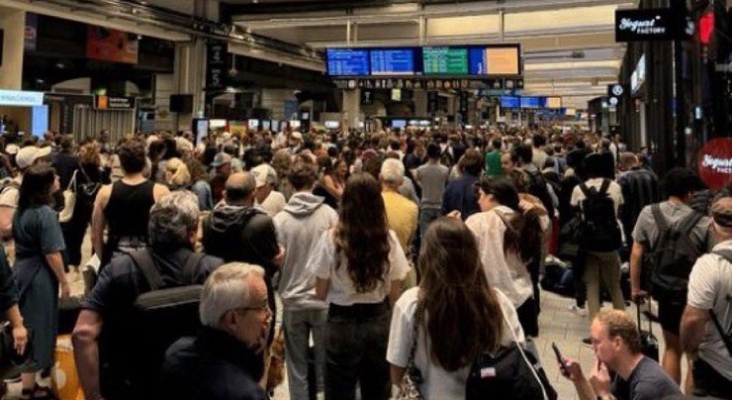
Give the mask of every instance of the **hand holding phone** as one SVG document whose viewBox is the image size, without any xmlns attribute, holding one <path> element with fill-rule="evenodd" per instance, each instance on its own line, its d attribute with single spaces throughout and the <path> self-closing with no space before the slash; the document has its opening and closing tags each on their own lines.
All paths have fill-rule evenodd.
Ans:
<svg viewBox="0 0 732 400">
<path fill-rule="evenodd" d="M 562 375 L 569 378 L 570 376 L 569 372 L 566 365 L 563 357 L 558 347 L 555 342 L 552 342 L 552 347 L 554 351 L 557 358 L 557 361 L 560 367 L 560 371 Z"/>
</svg>

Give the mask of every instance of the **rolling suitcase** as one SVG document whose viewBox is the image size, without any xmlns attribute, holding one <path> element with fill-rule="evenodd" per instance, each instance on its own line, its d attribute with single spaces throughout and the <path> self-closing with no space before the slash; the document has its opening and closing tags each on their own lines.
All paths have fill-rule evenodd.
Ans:
<svg viewBox="0 0 732 400">
<path fill-rule="evenodd" d="M 641 343 L 641 353 L 657 362 L 659 361 L 659 346 L 657 338 L 652 334 L 652 322 L 648 320 L 649 330 L 647 331 L 643 330 L 641 324 L 641 303 L 636 303 L 637 313 L 637 320 Z M 648 300 L 649 312 L 651 308 L 651 302 Z"/>
</svg>

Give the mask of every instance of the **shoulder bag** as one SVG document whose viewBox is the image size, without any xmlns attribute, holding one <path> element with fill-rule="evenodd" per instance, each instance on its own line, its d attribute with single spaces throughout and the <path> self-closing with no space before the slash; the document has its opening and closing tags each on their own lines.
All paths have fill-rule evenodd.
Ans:
<svg viewBox="0 0 732 400">
<path fill-rule="evenodd" d="M 414 360 L 418 339 L 418 331 L 419 325 L 416 319 L 416 313 L 413 328 L 413 338 L 409 356 L 405 372 L 399 385 L 399 392 L 395 399 L 398 400 L 422 400 L 426 399 L 419 393 L 418 385 L 423 382 L 423 379 L 420 371 L 415 367 Z"/>
<path fill-rule="evenodd" d="M 64 208 L 60 211 L 59 216 L 59 221 L 62 223 L 66 223 L 70 221 L 73 217 L 77 194 L 76 193 L 76 180 L 78 168 L 74 173 L 70 182 L 67 188 L 63 191 L 64 203 Z"/>
</svg>

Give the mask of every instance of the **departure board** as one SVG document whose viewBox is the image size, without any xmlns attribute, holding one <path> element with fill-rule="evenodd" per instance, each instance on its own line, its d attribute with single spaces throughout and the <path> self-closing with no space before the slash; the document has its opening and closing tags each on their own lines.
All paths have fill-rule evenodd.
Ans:
<svg viewBox="0 0 732 400">
<path fill-rule="evenodd" d="M 423 47 L 423 70 L 425 75 L 464 75 L 468 74 L 468 49 L 464 47 Z"/>
<path fill-rule="evenodd" d="M 384 75 L 414 75 L 416 71 L 415 66 L 415 49 L 411 48 L 393 48 L 389 49 L 374 49 L 370 50 L 370 55 L 371 75 L 377 76 Z"/>
<path fill-rule="evenodd" d="M 369 49 L 351 49 L 339 48 L 337 49 L 327 49 L 326 55 L 327 63 L 327 71 L 330 76 L 369 76 Z"/>
<path fill-rule="evenodd" d="M 515 96 L 501 96 L 500 99 L 500 104 L 501 108 L 519 108 L 520 106 L 520 98 Z"/>
<path fill-rule="evenodd" d="M 490 75 L 495 76 L 520 75 L 520 48 L 515 45 L 511 46 L 505 46 L 469 47 L 469 65 L 470 75 Z"/>
</svg>

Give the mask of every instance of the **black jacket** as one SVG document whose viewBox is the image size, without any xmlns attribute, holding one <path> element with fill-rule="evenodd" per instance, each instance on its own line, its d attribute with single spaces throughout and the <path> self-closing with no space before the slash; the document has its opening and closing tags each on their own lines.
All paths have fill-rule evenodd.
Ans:
<svg viewBox="0 0 732 400">
<path fill-rule="evenodd" d="M 224 332 L 210 328 L 203 328 L 195 338 L 188 337 L 180 339 L 169 348 L 161 373 L 161 398 L 181 400 L 267 400 L 266 392 L 257 384 L 264 374 L 264 360 L 262 354 L 256 354 L 232 336 Z"/>
</svg>

